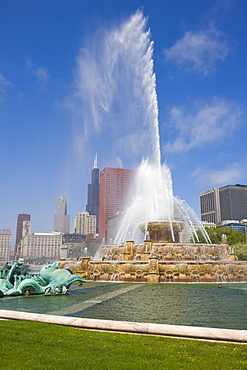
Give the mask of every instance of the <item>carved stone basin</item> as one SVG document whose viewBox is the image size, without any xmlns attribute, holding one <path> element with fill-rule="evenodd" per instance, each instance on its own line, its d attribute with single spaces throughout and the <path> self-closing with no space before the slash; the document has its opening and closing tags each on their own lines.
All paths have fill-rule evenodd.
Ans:
<svg viewBox="0 0 247 370">
<path fill-rule="evenodd" d="M 184 224 L 183 222 L 175 220 L 162 220 L 158 221 L 154 221 L 148 222 L 148 224 L 144 222 L 139 225 L 140 228 L 143 233 L 147 232 L 149 234 L 149 238 L 152 242 L 159 243 L 170 243 L 174 242 L 175 243 L 179 242 L 179 233 L 183 230 Z"/>
</svg>

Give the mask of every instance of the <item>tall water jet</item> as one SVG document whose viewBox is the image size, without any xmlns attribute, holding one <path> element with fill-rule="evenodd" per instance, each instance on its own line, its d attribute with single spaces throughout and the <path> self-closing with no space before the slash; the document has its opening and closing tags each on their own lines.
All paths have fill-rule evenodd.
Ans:
<svg viewBox="0 0 247 370">
<path fill-rule="evenodd" d="M 137 168 L 133 186 L 130 190 L 129 203 L 119 228 L 115 243 L 121 243 L 128 239 L 140 242 L 148 236 L 139 229 L 140 223 L 146 223 L 152 220 L 166 220 L 170 225 L 173 236 L 173 220 L 184 221 L 184 229 L 188 240 L 193 240 L 195 232 L 193 224 L 197 223 L 207 238 L 198 218 L 188 206 L 173 195 L 172 180 L 170 171 L 167 165 L 161 162 L 161 157 L 158 112 L 158 103 L 156 89 L 156 77 L 154 72 L 153 51 L 153 43 L 150 32 L 147 28 L 147 19 L 139 9 L 135 14 L 117 28 L 101 34 L 99 42 L 87 50 L 83 49 L 78 58 L 77 84 L 78 88 L 77 96 L 83 99 L 84 145 L 88 141 L 103 163 L 112 166 L 120 164 L 125 168 Z M 102 139 L 102 134 L 107 131 L 107 138 Z M 93 141 L 88 140 L 93 135 Z"/>
<path fill-rule="evenodd" d="M 86 148 L 87 153 L 97 152 L 101 165 L 116 167 L 122 166 L 126 168 L 138 168 L 143 158 L 147 158 L 153 164 L 160 164 L 160 153 L 158 119 L 158 109 L 155 76 L 153 70 L 153 43 L 150 39 L 150 31 L 146 29 L 147 19 L 140 10 L 119 26 L 106 31 L 102 29 L 91 41 L 89 47 L 81 49 L 77 59 L 76 82 L 76 90 L 73 101 L 77 113 L 81 114 L 82 118 L 76 128 L 76 147 Z"/>
<path fill-rule="evenodd" d="M 141 164 L 137 170 L 133 186 L 130 190 L 130 201 L 120 225 L 119 230 L 116 236 L 115 243 L 120 243 L 128 239 L 134 240 L 138 242 L 143 241 L 143 234 L 140 231 L 140 223 L 146 223 L 146 232 L 144 232 L 144 238 L 148 237 L 147 236 L 148 221 L 152 220 L 165 220 L 170 226 L 173 241 L 175 241 L 174 230 L 173 232 L 174 217 L 178 218 L 179 221 L 183 220 L 188 240 L 196 238 L 196 231 L 193 225 L 195 222 L 205 237 L 205 241 L 210 241 L 201 223 L 196 215 L 185 202 L 180 201 L 178 197 L 173 196 L 172 180 L 170 171 L 166 164 L 161 164 L 161 157 L 158 112 L 158 105 L 156 89 L 156 79 L 154 71 L 153 54 L 153 43 L 150 37 L 150 31 L 145 32 L 146 20 L 141 12 L 137 12 L 135 16 L 134 29 L 138 29 L 139 33 L 137 39 L 142 40 L 142 48 L 138 50 L 140 63 L 138 66 L 138 73 L 142 76 L 140 89 L 144 92 L 142 101 L 145 112 L 146 121 L 151 129 L 148 131 L 152 133 L 149 137 L 149 142 L 143 153 L 143 158 Z M 140 24 L 143 26 L 138 28 L 136 24 Z"/>
</svg>

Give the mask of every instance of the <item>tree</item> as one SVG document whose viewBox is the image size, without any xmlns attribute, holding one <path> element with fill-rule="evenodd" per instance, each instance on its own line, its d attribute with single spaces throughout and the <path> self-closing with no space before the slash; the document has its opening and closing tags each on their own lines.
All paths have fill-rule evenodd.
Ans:
<svg viewBox="0 0 247 370">
<path fill-rule="evenodd" d="M 235 230 L 231 227 L 227 226 L 223 227 L 205 227 L 206 232 L 207 232 L 212 244 L 220 244 L 223 240 L 223 235 L 225 235 L 228 243 L 231 245 L 239 243 L 245 243 L 246 241 L 246 237 L 243 233 L 234 231 Z M 199 240 L 199 243 L 206 243 L 206 241 L 201 231 L 200 230 L 196 232 Z"/>
<path fill-rule="evenodd" d="M 219 227 L 221 228 L 213 227 L 205 227 L 205 231 L 206 231 L 210 239 L 212 244 L 219 244 L 223 241 L 222 240 L 223 235 L 226 235 L 227 238 L 233 231 L 234 230 L 230 227 Z M 196 232 L 199 240 L 199 243 L 206 243 L 206 241 L 201 231 L 200 230 Z"/>
<path fill-rule="evenodd" d="M 232 246 L 232 249 L 233 247 L 235 253 L 238 258 L 238 260 L 243 261 L 247 261 L 247 244 L 246 242 L 244 243 L 238 243 Z"/>
<path fill-rule="evenodd" d="M 243 233 L 239 232 L 232 232 L 231 234 L 227 235 L 227 241 L 231 246 L 234 245 L 238 244 L 239 243 L 245 243 L 246 241 L 246 237 Z"/>
</svg>

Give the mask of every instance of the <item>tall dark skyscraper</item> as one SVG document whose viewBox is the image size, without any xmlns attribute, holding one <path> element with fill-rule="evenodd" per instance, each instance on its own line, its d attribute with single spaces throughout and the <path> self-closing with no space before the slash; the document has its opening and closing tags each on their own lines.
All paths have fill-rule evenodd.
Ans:
<svg viewBox="0 0 247 370">
<path fill-rule="evenodd" d="M 30 214 L 26 214 L 22 213 L 24 214 L 18 214 L 17 223 L 16 234 L 15 251 L 15 256 L 19 255 L 18 254 L 18 246 L 20 241 L 22 240 L 23 224 L 24 221 L 30 221 Z"/>
<path fill-rule="evenodd" d="M 99 229 L 99 171 L 97 161 L 97 153 L 94 160 L 94 165 L 92 171 L 91 180 L 91 184 L 88 184 L 88 188 L 87 201 L 86 211 L 91 215 L 96 215 L 96 233 L 98 233 Z"/>
</svg>

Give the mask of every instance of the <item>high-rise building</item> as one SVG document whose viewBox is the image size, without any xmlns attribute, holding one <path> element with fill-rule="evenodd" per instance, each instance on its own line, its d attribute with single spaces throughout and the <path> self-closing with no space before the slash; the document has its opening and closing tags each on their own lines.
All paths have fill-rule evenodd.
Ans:
<svg viewBox="0 0 247 370">
<path fill-rule="evenodd" d="M 23 237 L 23 222 L 26 221 L 30 221 L 30 214 L 26 214 L 22 213 L 24 214 L 18 214 L 17 223 L 16 234 L 15 251 L 15 258 L 17 259 L 19 258 L 20 244 L 21 241 Z"/>
<path fill-rule="evenodd" d="M 216 224 L 221 222 L 220 208 L 219 193 L 219 188 L 214 188 L 200 193 L 200 198 L 201 216 L 201 220 L 204 221 L 210 222 Z"/>
<path fill-rule="evenodd" d="M 113 168 L 105 167 L 100 173 L 100 180 L 99 203 L 99 232 L 100 238 L 107 240 L 108 219 L 113 216 L 120 212 L 124 211 L 129 199 L 129 192 L 132 180 L 134 171 L 133 170 L 118 168 Z"/>
<path fill-rule="evenodd" d="M 74 220 L 74 225 L 73 232 L 76 234 L 88 235 L 89 234 L 95 234 L 96 232 L 96 215 L 91 215 L 87 212 L 78 212 L 77 215 Z"/>
<path fill-rule="evenodd" d="M 9 260 L 10 256 L 11 238 L 11 231 L 8 229 L 0 229 L 0 259 L 2 262 L 6 262 Z"/>
<path fill-rule="evenodd" d="M 97 156 L 96 154 L 94 161 L 94 165 L 92 170 L 91 179 L 91 184 L 88 184 L 88 188 L 87 201 L 86 211 L 91 215 L 95 215 L 96 217 L 96 233 L 98 233 L 99 225 L 99 171 L 97 161 Z"/>
<path fill-rule="evenodd" d="M 201 215 L 202 221 L 212 222 L 216 224 L 221 222 L 225 220 L 235 220 L 240 221 L 247 218 L 247 186 L 238 184 L 236 185 L 229 185 L 219 188 L 214 188 L 200 193 Z"/>
<path fill-rule="evenodd" d="M 53 231 L 58 232 L 65 233 L 69 233 L 70 229 L 70 217 L 71 216 L 67 215 L 67 200 L 64 196 L 60 196 L 57 201 L 57 212 L 54 216 L 54 218 Z"/>
</svg>

